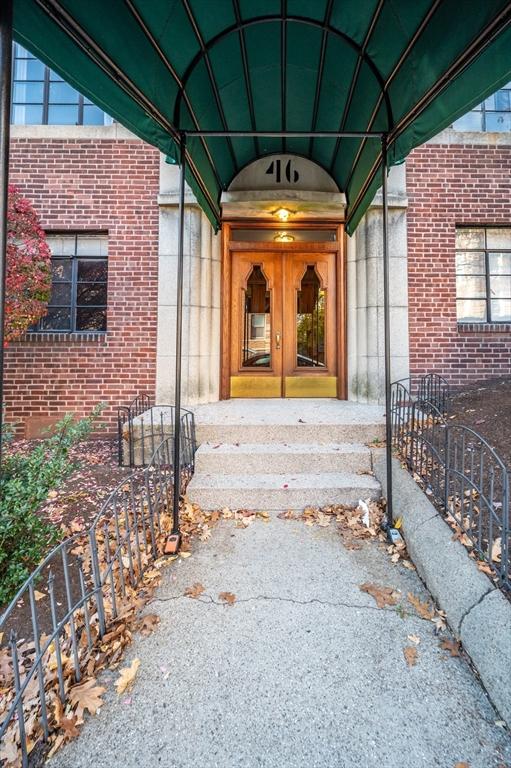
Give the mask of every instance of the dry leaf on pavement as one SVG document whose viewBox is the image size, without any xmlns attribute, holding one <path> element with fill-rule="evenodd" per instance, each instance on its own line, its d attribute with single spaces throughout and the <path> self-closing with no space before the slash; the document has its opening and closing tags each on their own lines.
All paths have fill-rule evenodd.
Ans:
<svg viewBox="0 0 511 768">
<path fill-rule="evenodd" d="M 142 617 L 139 627 L 141 634 L 146 637 L 150 635 L 155 629 L 157 625 L 160 621 L 160 617 L 155 614 L 148 614 Z"/>
<path fill-rule="evenodd" d="M 60 727 L 63 731 L 66 739 L 71 740 L 79 735 L 79 729 L 77 728 L 78 720 L 77 716 L 76 715 L 62 718 L 60 722 Z"/>
<path fill-rule="evenodd" d="M 459 642 L 455 640 L 444 639 L 439 644 L 441 649 L 449 651 L 450 655 L 455 657 L 460 655 L 461 646 Z"/>
<path fill-rule="evenodd" d="M 403 648 L 403 652 L 406 662 L 409 667 L 415 666 L 417 661 L 418 652 L 416 646 L 407 646 Z"/>
<path fill-rule="evenodd" d="M 83 715 L 86 710 L 94 716 L 103 703 L 102 696 L 106 689 L 98 685 L 96 680 L 93 678 L 77 685 L 73 686 L 69 693 L 69 698 L 73 707 L 76 707 L 75 713 L 77 718 L 77 723 L 80 724 L 83 722 Z"/>
<path fill-rule="evenodd" d="M 371 595 L 376 602 L 378 608 L 384 608 L 386 605 L 391 606 L 396 605 L 398 601 L 398 594 L 392 587 L 383 587 L 367 582 L 359 586 L 360 590 Z"/>
<path fill-rule="evenodd" d="M 140 663 L 140 659 L 136 658 L 132 661 L 130 666 L 123 668 L 120 672 L 120 676 L 115 684 L 118 694 L 120 695 L 131 689 L 135 679 Z"/>
<path fill-rule="evenodd" d="M 435 609 L 427 602 L 421 602 L 419 598 L 414 595 L 413 593 L 409 592 L 408 595 L 408 600 L 414 607 L 421 618 L 428 620 L 433 620 L 435 613 Z"/>
<path fill-rule="evenodd" d="M 454 768 L 470 768 L 470 767 L 469 763 L 465 762 L 459 762 L 455 764 Z"/>
<path fill-rule="evenodd" d="M 205 592 L 205 588 L 201 583 L 196 582 L 192 586 L 185 588 L 185 596 L 195 599 Z"/>
<path fill-rule="evenodd" d="M 221 592 L 218 596 L 219 600 L 220 600 L 230 605 L 234 604 L 236 600 L 236 595 L 230 592 Z"/>
</svg>

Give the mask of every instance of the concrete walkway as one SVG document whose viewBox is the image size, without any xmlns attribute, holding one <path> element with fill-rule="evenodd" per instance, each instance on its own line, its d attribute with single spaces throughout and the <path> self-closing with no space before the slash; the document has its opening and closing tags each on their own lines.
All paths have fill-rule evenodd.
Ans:
<svg viewBox="0 0 511 768">
<path fill-rule="evenodd" d="M 231 521 L 220 522 L 208 543 L 198 543 L 191 557 L 168 568 L 156 599 L 146 612 L 159 612 L 162 622 L 150 638 L 136 638 L 127 660 L 137 657 L 142 661 L 132 695 L 119 697 L 111 690 L 100 714 L 87 722 L 81 735 L 49 763 L 56 768 L 173 766 L 183 768 L 454 768 L 459 762 L 474 768 L 507 768 L 511 763 L 511 743 L 508 733 L 494 722 L 499 719 L 465 660 L 441 650 L 431 622 L 420 619 L 405 598 L 408 591 L 427 598 L 416 574 L 391 563 L 383 547 L 371 542 L 357 552 L 344 549 L 333 523 L 329 528 L 307 527 L 303 522 L 280 520 L 273 516 L 270 522 L 257 521 L 247 529 L 235 528 Z M 402 607 L 378 609 L 372 597 L 358 589 L 366 581 L 394 587 L 402 592 Z M 407 668 L 402 649 L 412 644 L 407 635 L 419 636 L 417 666 Z M 198 600 L 183 597 L 184 590 L 195 582 L 203 584 L 207 592 Z M 217 595 L 225 590 L 236 594 L 237 602 L 232 606 L 219 604 Z M 118 675 L 108 672 L 105 677 L 113 682 Z"/>
</svg>

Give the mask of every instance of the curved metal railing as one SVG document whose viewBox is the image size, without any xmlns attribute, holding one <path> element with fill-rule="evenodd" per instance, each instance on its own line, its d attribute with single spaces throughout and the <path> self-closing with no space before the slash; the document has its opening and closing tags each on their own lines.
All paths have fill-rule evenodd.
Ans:
<svg viewBox="0 0 511 768">
<path fill-rule="evenodd" d="M 81 680 L 89 658 L 119 614 L 122 604 L 139 585 L 147 569 L 157 557 L 163 555 L 166 538 L 172 529 L 172 506 L 174 474 L 172 464 L 172 438 L 166 438 L 155 450 L 147 467 L 136 471 L 120 482 L 105 502 L 88 530 L 75 533 L 52 549 L 24 583 L 0 617 L 0 667 L 5 678 L 1 687 L 9 691 L 0 704 L 0 742 L 14 744 L 19 751 L 21 766 L 28 766 L 29 744 L 48 739 L 53 723 L 52 707 L 58 695 L 63 705 L 68 699 L 69 677 L 74 685 Z M 184 489 L 191 474 L 186 462 L 187 450 L 182 451 L 181 482 Z M 27 636 L 19 637 L 19 625 L 30 626 Z"/>
<path fill-rule="evenodd" d="M 148 462 L 159 444 L 168 437 L 173 437 L 176 411 L 174 405 L 153 405 L 151 397 L 147 394 L 140 394 L 127 406 L 120 406 L 117 410 L 119 464 L 127 466 L 145 466 Z M 193 468 L 196 443 L 194 414 L 188 410 L 181 408 L 181 434 L 184 438 L 182 449 L 186 454 L 185 459 L 187 464 Z"/>
<path fill-rule="evenodd" d="M 431 374 L 412 383 L 409 379 L 393 382 L 391 402 L 393 447 L 404 461 L 410 472 L 421 481 L 427 493 L 444 513 L 451 516 L 464 534 L 469 538 L 477 555 L 488 563 L 503 588 L 511 590 L 510 535 L 510 487 L 509 470 L 496 452 L 480 434 L 467 426 L 449 423 L 446 418 L 449 408 L 449 392 L 441 377 Z M 427 399 L 431 393 L 433 401 Z"/>
</svg>

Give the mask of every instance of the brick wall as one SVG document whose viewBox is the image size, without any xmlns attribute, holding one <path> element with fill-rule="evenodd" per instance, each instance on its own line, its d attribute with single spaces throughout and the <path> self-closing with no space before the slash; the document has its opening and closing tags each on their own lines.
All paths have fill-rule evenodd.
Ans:
<svg viewBox="0 0 511 768">
<path fill-rule="evenodd" d="M 138 140 L 88 139 L 19 139 L 11 141 L 10 178 L 35 205 L 45 229 L 78 231 L 103 230 L 109 232 L 107 336 L 72 337 L 48 334 L 10 344 L 6 352 L 5 391 L 7 420 L 21 422 L 21 433 L 31 436 L 67 412 L 85 415 L 100 401 L 108 401 L 105 419 L 112 429 L 115 423 L 115 408 L 143 391 L 154 394 L 156 369 L 158 225 L 159 152 Z"/>
<path fill-rule="evenodd" d="M 429 372 L 441 373 L 455 386 L 462 386 L 466 382 L 511 375 L 511 325 L 463 326 L 457 324 L 456 312 L 455 259 L 455 229 L 457 225 L 511 225 L 511 146 L 429 144 L 413 151 L 407 162 L 408 222 L 409 323 L 410 341 L 410 373 L 419 375 Z"/>
</svg>

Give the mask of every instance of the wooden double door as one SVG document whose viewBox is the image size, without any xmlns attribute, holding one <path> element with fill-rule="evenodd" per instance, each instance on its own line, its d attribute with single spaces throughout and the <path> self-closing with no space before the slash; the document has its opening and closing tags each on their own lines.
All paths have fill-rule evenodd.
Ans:
<svg viewBox="0 0 511 768">
<path fill-rule="evenodd" d="M 231 281 L 230 342 L 230 397 L 338 397 L 338 355 L 337 318 L 339 313 L 336 268 L 337 254 L 333 252 L 249 251 L 233 252 L 230 268 Z"/>
</svg>

